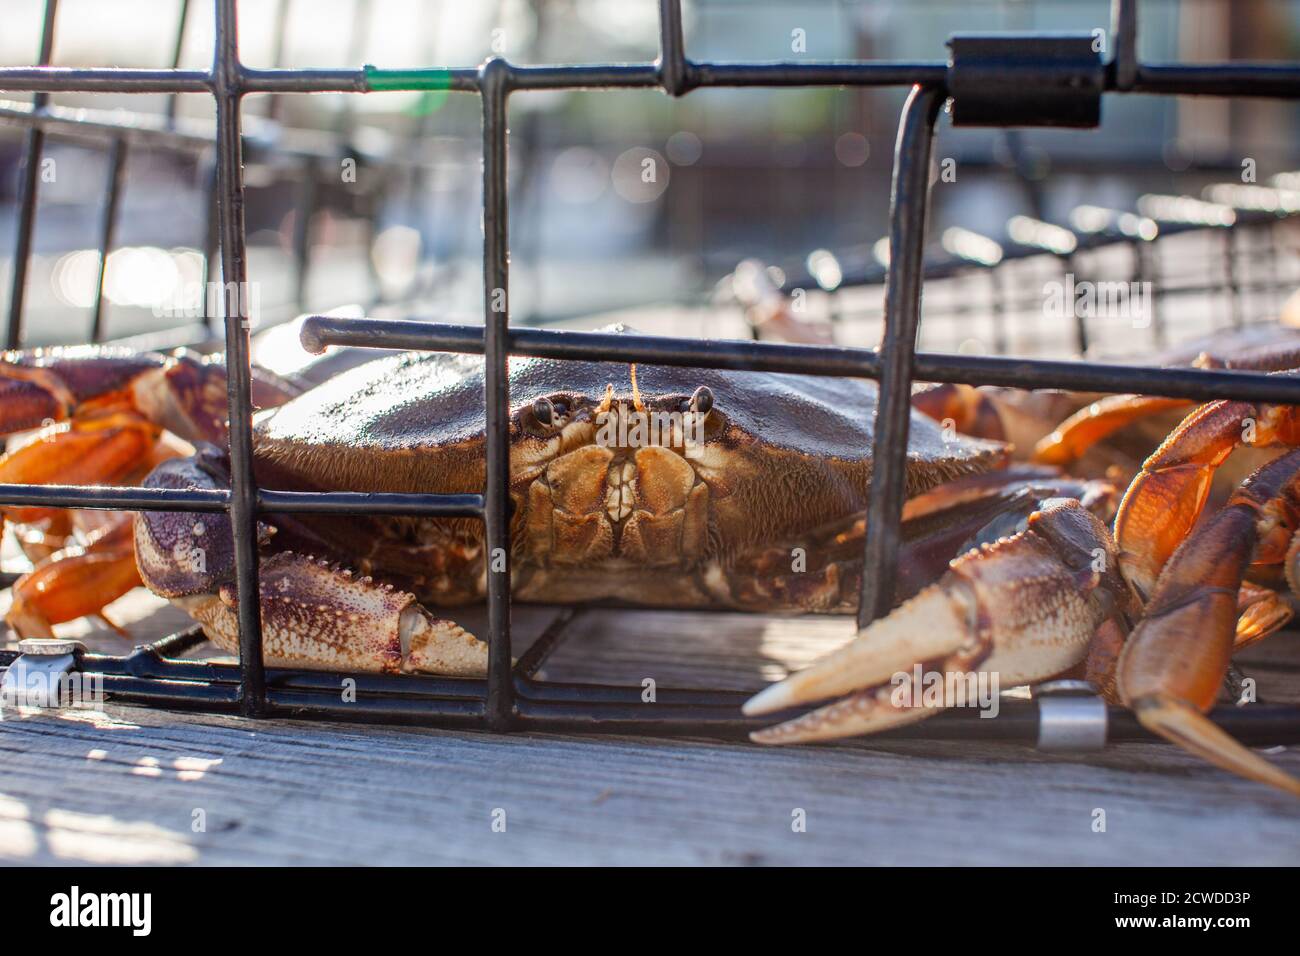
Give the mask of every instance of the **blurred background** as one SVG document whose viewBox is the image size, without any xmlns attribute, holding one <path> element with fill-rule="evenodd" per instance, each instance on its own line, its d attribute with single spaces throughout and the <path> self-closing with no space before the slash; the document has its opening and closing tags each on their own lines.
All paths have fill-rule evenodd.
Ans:
<svg viewBox="0 0 1300 956">
<path fill-rule="evenodd" d="M 816 315 L 836 318 L 836 339 L 871 346 L 878 336 L 882 236 L 886 235 L 890 168 L 903 91 L 708 89 L 678 100 L 650 91 L 527 93 L 510 99 L 512 322 L 596 324 L 621 317 L 647 329 L 714 336 L 751 334 L 727 277 L 744 260 L 760 260 L 772 285 L 808 285 Z M 480 115 L 477 96 L 445 93 L 379 93 L 362 95 L 252 96 L 245 99 L 249 273 L 257 288 L 256 319 L 263 328 L 310 310 L 481 322 Z M 1002 258 L 1026 218 L 1078 229 L 1080 205 L 1134 212 L 1145 193 L 1203 197 L 1214 184 L 1260 182 L 1298 168 L 1296 103 L 1111 95 L 1099 131 L 954 129 L 942 119 L 935 154 L 953 175 L 936 177 L 930 235 L 936 255 L 983 267 Z M 520 63 L 649 62 L 657 52 L 657 5 L 651 0 L 240 0 L 242 59 L 251 66 L 473 66 L 494 53 Z M 149 127 L 173 122 L 185 141 L 132 141 L 125 159 L 118 222 L 104 277 L 103 336 L 117 339 L 171 326 L 197 311 L 210 242 L 211 97 L 54 94 L 50 110 Z M 859 59 L 944 60 L 949 33 L 987 30 L 1093 30 L 1108 44 L 1109 3 L 1074 0 L 861 0 L 697 0 L 685 6 L 686 51 L 694 60 Z M 67 129 L 44 143 L 55 174 L 41 181 L 24 313 L 28 344 L 86 341 L 98 294 L 99 240 L 112 137 Z M 212 59 L 211 0 L 61 0 L 51 62 L 64 65 L 206 68 Z M 1139 54 L 1146 62 L 1295 59 L 1300 52 L 1300 4 L 1278 0 L 1144 0 L 1139 7 Z M 987 326 L 991 308 L 1042 318 L 1042 277 L 1061 273 L 1065 248 L 1005 266 L 1028 271 L 1021 296 L 1009 296 L 982 268 L 926 286 L 926 313 L 947 311 L 949 320 L 923 326 L 923 347 L 1050 354 L 1080 351 L 1068 324 L 1046 332 L 1028 319 L 999 330 Z M 1245 304 L 1202 294 L 1165 310 L 1183 316 L 1188 334 L 1276 314 L 1295 279 L 1295 240 L 1287 225 L 1292 192 L 1273 200 L 1281 225 L 1239 236 L 1233 282 Z M 1221 272 L 1225 247 L 1210 229 L 1160 243 L 1142 272 L 1125 242 L 1093 253 L 1092 274 L 1154 278 L 1161 290 Z M 24 130 L 12 123 L 31 97 L 0 103 L 0 302 L 10 296 Z M 6 0 L 0 64 L 33 64 L 39 51 L 44 0 Z M 654 159 L 655 181 L 642 177 L 645 159 Z M 1194 210 L 1216 228 L 1215 210 Z"/>
</svg>

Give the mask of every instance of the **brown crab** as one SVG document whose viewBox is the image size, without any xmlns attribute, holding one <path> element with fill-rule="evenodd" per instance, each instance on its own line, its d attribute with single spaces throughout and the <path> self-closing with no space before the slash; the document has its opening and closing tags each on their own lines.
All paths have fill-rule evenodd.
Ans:
<svg viewBox="0 0 1300 956">
<path fill-rule="evenodd" d="M 522 599 L 555 602 L 609 600 L 661 606 L 850 611 L 861 579 L 862 515 L 871 478 L 873 387 L 863 381 L 514 358 L 511 363 L 511 483 L 515 594 Z M 472 357 L 407 353 L 348 371 L 256 418 L 254 467 L 263 486 L 303 490 L 475 492 L 484 484 L 482 361 Z M 140 436 L 139 454 L 167 430 L 196 443 L 197 453 L 178 457 L 171 449 L 144 482 L 155 487 L 222 487 L 227 480 L 221 412 L 225 397 L 219 363 L 180 356 L 55 351 L 10 354 L 0 368 L 5 387 L 39 408 L 11 423 L 20 428 L 55 414 L 72 434 L 109 402 Z M 401 586 L 402 612 L 415 606 L 450 607 L 483 597 L 488 562 L 478 521 L 353 516 L 266 516 L 264 577 L 286 593 L 265 608 L 275 634 L 283 598 L 300 576 L 313 594 L 383 589 L 351 572 Z M 1024 467 L 986 474 L 1005 457 L 1004 445 L 949 436 L 918 414 L 913 421 L 900 600 L 934 579 L 958 551 L 1024 519 L 1044 497 L 1075 496 L 1105 514 L 1113 507 L 1112 489 L 1073 481 L 1050 469 Z M 232 647 L 230 534 L 222 517 L 148 513 L 136 525 L 135 548 L 144 583 L 199 615 L 222 646 Z M 58 554 L 17 585 L 12 624 L 27 633 L 94 610 L 121 589 L 89 589 L 74 574 L 75 600 L 61 584 L 76 562 Z M 49 450 L 27 444 L 0 461 L 2 481 L 121 481 L 122 469 L 59 471 L 60 438 Z M 330 649 L 303 646 L 286 658 L 373 669 L 412 664 L 400 655 L 374 658 L 365 642 L 349 644 L 340 637 Z M 56 408 L 46 393 L 63 395 L 66 381 L 105 383 L 103 395 L 83 387 Z M 279 405 L 296 386 L 280 381 L 262 404 Z M 340 618 L 332 598 L 315 607 L 332 622 Z M 209 379 L 201 390 L 191 386 L 199 370 Z"/>
<path fill-rule="evenodd" d="M 1091 634 L 1083 672 L 1112 700 L 1132 707 L 1145 727 L 1225 768 L 1300 796 L 1300 782 L 1234 741 L 1203 716 L 1216 701 L 1233 653 L 1280 629 L 1293 615 L 1287 600 L 1263 584 L 1300 587 L 1300 452 L 1266 452 L 1270 459 L 1235 486 L 1222 509 L 1205 515 L 1212 480 L 1229 455 L 1239 448 L 1273 449 L 1300 446 L 1300 423 L 1295 406 L 1222 400 L 1194 407 L 1191 401 L 1117 394 L 1089 403 L 1035 443 L 1035 461 L 1069 463 L 1129 423 L 1175 409 L 1182 419 L 1136 473 L 1123 498 L 1092 584 L 1084 574 L 1076 581 L 1084 600 L 1074 607 L 1042 592 L 1069 589 L 1070 583 L 1049 571 L 1023 582 L 1019 601 L 1005 602 L 1006 591 L 985 583 L 1012 560 L 990 561 L 1000 552 L 1061 551 L 1054 526 L 1041 524 L 1055 504 L 1032 517 L 1025 532 L 955 559 L 945 577 L 836 653 L 754 697 L 745 710 L 756 715 L 847 694 L 844 698 L 754 736 L 763 743 L 824 739 L 869 732 L 918 720 L 935 712 L 935 706 L 899 706 L 887 682 L 919 648 L 914 640 L 902 654 L 900 620 L 943 621 L 926 649 L 939 672 L 965 672 L 975 666 L 1013 680 L 1023 677 L 1020 658 L 1004 656 L 998 630 L 1035 631 L 1053 647 L 1068 635 Z M 922 393 L 917 404 L 935 417 L 962 414 L 984 434 L 1003 436 L 1012 426 L 1032 440 L 1035 429 L 1024 412 L 1042 397 L 957 386 Z M 1255 342 L 1252 335 L 1217 340 L 1215 352 L 1199 351 L 1190 365 L 1300 373 L 1300 337 L 1295 330 L 1270 328 Z M 1111 601 L 1121 594 L 1127 606 L 1088 609 L 1099 595 Z M 986 635 L 974 645 L 962 637 L 974 631 Z"/>
<path fill-rule="evenodd" d="M 848 611 L 854 608 L 862 575 L 863 515 L 872 477 L 874 386 L 860 380 L 512 358 L 510 434 L 512 581 L 520 599 L 551 602 L 610 601 L 670 607 L 719 607 L 764 611 Z M 1020 466 L 1003 471 L 1005 444 L 953 435 L 918 413 L 912 416 L 898 609 L 846 649 L 833 666 L 818 666 L 756 699 L 754 711 L 855 690 L 848 700 L 759 737 L 787 741 L 870 731 L 924 717 L 935 709 L 884 707 L 877 689 L 887 676 L 925 662 L 944 670 L 998 669 L 1009 683 L 1038 682 L 1080 666 L 1090 646 L 1109 650 L 1140 612 L 1105 524 L 1111 500 L 1103 484 L 1071 480 L 1051 468 Z M 487 661 L 484 645 L 436 611 L 482 598 L 490 565 L 479 521 L 374 516 L 266 515 L 261 525 L 261 609 L 268 662 L 339 669 L 481 674 Z M 368 362 L 282 403 L 288 386 L 267 398 L 254 426 L 255 471 L 261 486 L 296 490 L 473 493 L 484 486 L 483 363 L 478 357 L 414 353 Z M 76 427 L 110 393 L 123 415 L 195 442 L 195 454 L 165 458 L 143 482 L 152 487 L 217 488 L 228 481 L 217 363 L 203 365 L 212 387 L 186 390 L 185 358 L 14 353 L 0 363 L 0 377 L 43 415 L 53 407 Z M 143 582 L 196 617 L 219 648 L 237 648 L 231 536 L 226 516 L 150 512 L 135 521 L 135 559 Z M 36 569 L 43 586 L 15 585 L 18 630 L 97 610 L 99 594 L 65 597 L 57 555 Z M 1143 673 L 1156 687 L 1180 662 L 1148 655 Z M 70 389 L 68 383 L 99 378 L 106 386 Z M 40 419 L 27 413 L 9 431 Z M 105 481 L 81 469 L 77 481 Z M 1096 665 L 1112 682 L 1114 666 Z"/>
</svg>

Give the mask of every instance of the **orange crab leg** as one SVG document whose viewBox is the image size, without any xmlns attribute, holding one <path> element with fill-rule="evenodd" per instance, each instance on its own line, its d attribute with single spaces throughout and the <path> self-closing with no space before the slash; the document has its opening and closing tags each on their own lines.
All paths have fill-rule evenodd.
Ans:
<svg viewBox="0 0 1300 956">
<path fill-rule="evenodd" d="M 53 625 L 101 613 L 104 606 L 142 583 L 135 562 L 133 544 L 133 514 L 122 514 L 119 520 L 96 535 L 83 547 L 57 552 L 39 563 L 12 586 L 13 602 L 5 619 L 21 637 L 51 637 Z"/>
<path fill-rule="evenodd" d="M 1238 445 L 1300 444 L 1300 421 L 1293 407 L 1221 400 L 1201 406 L 1187 417 L 1143 464 L 1142 472 L 1130 483 L 1115 519 L 1115 535 L 1125 575 L 1144 597 L 1152 593 L 1162 568 L 1196 523 L 1207 499 L 1215 471 Z"/>
<path fill-rule="evenodd" d="M 1129 638 L 1118 660 L 1117 685 L 1122 701 L 1133 709 L 1145 727 L 1223 768 L 1300 795 L 1300 782 L 1232 739 L 1204 716 L 1216 700 L 1238 637 L 1241 585 L 1260 543 L 1280 525 L 1293 530 L 1300 519 L 1300 451 L 1293 451 L 1260 468 L 1234 493 L 1226 507 L 1194 532 L 1163 569 L 1143 619 Z"/>
<path fill-rule="evenodd" d="M 1082 408 L 1063 422 L 1050 434 L 1037 443 L 1032 460 L 1046 464 L 1065 466 L 1075 461 L 1094 445 L 1135 421 L 1171 409 L 1192 406 L 1192 401 L 1183 399 L 1128 395 L 1115 395 L 1105 397 Z"/>
<path fill-rule="evenodd" d="M 121 478 L 150 456 L 161 431 L 134 411 L 110 410 L 84 418 L 79 417 L 0 457 L 0 482 L 30 484 L 100 484 Z M 3 510 L 10 520 L 21 522 L 38 520 L 48 514 L 48 509 L 11 507 Z"/>
<path fill-rule="evenodd" d="M 959 383 L 944 383 L 934 385 L 917 392 L 912 396 L 911 405 L 937 422 L 951 421 L 957 431 L 971 436 L 997 440 L 1007 440 L 1007 435 L 996 404 L 988 394 L 972 386 Z"/>
</svg>

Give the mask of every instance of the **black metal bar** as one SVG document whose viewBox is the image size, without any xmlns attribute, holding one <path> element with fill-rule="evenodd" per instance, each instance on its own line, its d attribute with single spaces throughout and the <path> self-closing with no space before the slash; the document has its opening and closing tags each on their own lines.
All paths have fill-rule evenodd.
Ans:
<svg viewBox="0 0 1300 956">
<path fill-rule="evenodd" d="M 213 82 L 211 75 L 205 71 L 162 69 L 96 68 L 74 67 L 0 67 L 0 90 L 19 91 L 90 93 L 110 92 L 121 93 L 198 93 L 211 91 Z"/>
<path fill-rule="evenodd" d="M 231 500 L 230 491 L 218 489 L 172 489 L 132 487 L 94 487 L 59 485 L 0 484 L 0 506 L 42 506 L 96 510 L 212 512 L 226 511 Z M 309 514 L 346 514 L 365 513 L 455 518 L 475 518 L 483 516 L 484 497 L 473 494 L 432 494 L 365 492 L 309 492 L 267 489 L 258 489 L 254 504 L 258 513 Z"/>
<path fill-rule="evenodd" d="M 125 175 L 127 148 L 125 140 L 120 138 L 115 140 L 111 149 L 108 162 L 109 168 L 106 195 L 102 217 L 99 250 L 100 255 L 96 289 L 96 296 L 91 327 L 91 342 L 98 343 L 103 339 L 104 287 L 107 269 L 107 260 L 112 249 L 118 216 L 120 200 Z"/>
<path fill-rule="evenodd" d="M 692 66 L 685 56 L 681 4 L 680 0 L 660 0 L 659 7 L 660 29 L 660 53 L 656 63 L 659 85 L 671 96 L 680 97 L 689 91 L 693 81 Z"/>
<path fill-rule="evenodd" d="M 314 93 L 337 92 L 363 93 L 371 91 L 367 81 L 367 71 L 362 69 L 261 69 L 241 66 L 241 77 L 242 87 L 246 93 Z M 3 88 L 3 74 L 0 74 L 0 88 Z"/>
<path fill-rule="evenodd" d="M 940 88 L 946 79 L 947 65 L 943 62 L 833 61 L 798 61 L 800 62 L 741 63 L 691 62 L 691 77 L 694 87 L 781 87 L 796 86 L 909 87 L 917 84 Z"/>
<path fill-rule="evenodd" d="M 28 270 L 31 257 L 45 134 L 42 129 L 33 126 L 26 134 L 24 145 L 24 160 L 19 182 L 18 211 L 9 314 L 6 332 L 6 349 L 18 348 L 23 338 L 23 314 Z M 51 62 L 57 13 L 57 0 L 46 0 L 44 11 L 38 63 L 46 66 Z M 42 110 L 48 102 L 48 94 L 40 92 L 33 98 L 32 111 Z"/>
<path fill-rule="evenodd" d="M 1153 294 L 1149 297 L 1150 321 L 1153 343 L 1158 349 L 1166 344 L 1163 320 L 1163 311 L 1160 306 L 1161 289 L 1159 279 L 1155 269 L 1156 259 L 1151 242 L 1136 238 L 1132 243 L 1133 265 L 1133 280 L 1139 284 L 1149 284 Z"/>
<path fill-rule="evenodd" d="M 171 69 L 178 70 L 183 52 L 187 24 L 191 5 L 190 0 L 180 0 L 180 7 L 178 17 L 178 23 L 171 61 Z M 168 98 L 166 110 L 166 120 L 169 127 L 175 126 L 179 104 L 179 94 L 174 93 Z"/>
<path fill-rule="evenodd" d="M 257 510 L 264 513 L 307 514 L 354 514 L 358 513 L 453 518 L 480 518 L 484 511 L 484 497 L 476 494 L 431 494 L 364 492 L 309 492 L 260 489 L 257 494 Z"/>
<path fill-rule="evenodd" d="M 0 506 L 40 506 L 97 510 L 132 511 L 138 510 L 159 511 L 165 510 L 203 512 L 219 512 L 225 510 L 229 497 L 227 491 L 202 489 L 179 491 L 165 489 L 130 487 L 93 487 L 53 485 L 0 484 Z"/>
<path fill-rule="evenodd" d="M 231 487 L 229 506 L 234 545 L 241 676 L 240 707 L 245 716 L 259 716 L 266 712 L 256 526 L 256 488 L 252 464 L 249 327 L 242 172 L 241 96 L 235 0 L 217 0 L 215 7 L 216 46 L 213 69 L 217 116 L 218 212 L 225 311 L 225 349 L 228 386 Z"/>
<path fill-rule="evenodd" d="M 1131 90 L 1136 81 L 1138 69 L 1136 44 L 1137 38 L 1137 12 L 1135 0 L 1113 0 L 1111 36 L 1113 48 L 1113 57 L 1109 66 L 1111 74 L 1108 78 L 1113 88 L 1118 91 Z"/>
<path fill-rule="evenodd" d="M 489 727 L 499 730 L 510 728 L 514 715 L 510 622 L 511 579 L 509 525 L 509 384 L 507 371 L 509 323 L 507 140 L 507 103 L 511 85 L 511 68 L 505 60 L 493 57 L 480 70 L 483 116 L 484 325 L 482 339 L 485 360 L 486 446 L 485 533 L 486 539 L 489 659 L 486 710 Z"/>
<path fill-rule="evenodd" d="M 872 486 L 868 503 L 864 566 L 872 572 L 863 576 L 857 619 L 860 629 L 889 612 L 893 602 L 903 500 L 906 496 L 906 458 L 911 411 L 910 398 L 914 356 L 920 317 L 923 247 L 927 216 L 930 165 L 934 127 L 944 97 L 939 90 L 918 86 L 911 91 L 901 116 L 895 152 L 890 213 L 890 268 L 885 290 L 886 310 L 880 353 L 879 393 L 873 430 L 874 444 Z"/>
<path fill-rule="evenodd" d="M 1175 367 L 1167 368 L 1084 362 L 930 353 L 915 353 L 912 378 L 924 382 L 954 382 L 1022 388 L 1058 388 L 1088 391 L 1130 393 L 1208 400 L 1222 398 L 1300 404 L 1300 379 L 1264 373 Z M 614 361 L 842 377 L 880 378 L 882 360 L 875 350 L 842 346 L 829 347 L 740 340 L 709 340 L 533 328 L 511 328 L 507 343 L 511 354 L 571 360 Z M 344 319 L 327 316 L 310 316 L 302 324 L 302 341 L 308 351 L 321 351 L 328 345 L 476 353 L 482 352 L 482 328 L 405 320 Z"/>
<path fill-rule="evenodd" d="M 573 620 L 582 612 L 578 608 L 565 608 L 559 612 L 542 633 L 519 659 L 515 665 L 514 672 L 517 679 L 529 681 L 535 676 L 551 653 L 557 648 L 564 638 Z"/>
<path fill-rule="evenodd" d="M 1244 317 L 1241 305 L 1241 290 L 1237 276 L 1236 263 L 1238 231 L 1235 224 L 1223 231 L 1224 248 L 1223 259 L 1223 283 L 1229 300 L 1228 305 L 1231 323 L 1234 328 L 1241 328 L 1244 324 Z"/>
<path fill-rule="evenodd" d="M 29 105 L 8 100 L 0 102 L 0 124 L 40 129 L 51 134 L 93 142 L 122 139 L 159 145 L 173 151 L 198 151 L 211 148 L 213 140 L 211 134 L 197 132 L 192 128 L 182 129 L 170 128 L 153 118 L 133 115 L 129 121 L 110 111 L 81 108 L 76 109 L 47 104 L 37 109 Z"/>
<path fill-rule="evenodd" d="M 317 204 L 319 170 L 314 159 L 304 157 L 299 166 L 300 179 L 293 237 L 293 248 L 295 268 L 295 303 L 299 311 L 305 310 L 307 280 L 309 271 L 312 234 L 312 222 Z"/>
<path fill-rule="evenodd" d="M 1140 65 L 1131 92 L 1149 94 L 1284 98 L 1293 99 L 1300 95 L 1300 66 L 1293 64 L 1227 62 L 1223 63 L 1186 65 L 1180 64 Z"/>
<path fill-rule="evenodd" d="M 994 351 L 1000 354 L 1005 354 L 1010 351 L 1008 335 L 1008 323 L 1007 318 L 1008 306 L 1007 297 L 1004 290 L 1002 273 L 995 269 L 988 269 L 987 273 L 991 287 L 991 320 L 993 324 L 993 335 Z"/>
<path fill-rule="evenodd" d="M 283 62 L 287 30 L 286 29 L 290 0 L 278 0 L 273 37 L 271 62 L 273 67 L 278 69 L 282 66 Z M 282 101 L 280 97 L 272 95 L 268 99 L 266 115 L 270 119 L 276 119 L 279 114 Z"/>
<path fill-rule="evenodd" d="M 204 232 L 203 243 L 205 289 L 211 289 L 219 276 L 218 261 L 220 238 L 218 203 L 219 183 L 219 165 L 215 149 L 206 168 L 205 183 Z M 215 334 L 218 316 L 208 313 L 207 303 L 210 297 L 206 294 L 202 297 L 204 314 L 202 323 L 210 335 Z"/>
<path fill-rule="evenodd" d="M 509 351 L 513 354 L 587 361 L 638 361 L 657 364 L 742 370 L 799 372 L 832 376 L 843 375 L 875 377 L 878 358 L 873 350 L 847 347 L 831 348 L 768 342 L 689 339 L 622 333 L 579 332 L 563 330 L 513 327 L 508 332 Z M 301 339 L 307 351 L 319 352 L 329 345 L 350 345 L 403 350 L 425 350 L 482 353 L 482 328 L 409 320 L 342 319 L 330 316 L 310 316 L 302 322 Z"/>
<path fill-rule="evenodd" d="M 52 60 L 53 47 L 58 6 L 58 0 L 45 0 L 39 53 L 37 64 L 42 67 L 48 67 Z M 48 101 L 48 95 L 44 93 L 38 93 L 33 99 L 33 105 L 38 109 L 46 105 Z"/>
</svg>

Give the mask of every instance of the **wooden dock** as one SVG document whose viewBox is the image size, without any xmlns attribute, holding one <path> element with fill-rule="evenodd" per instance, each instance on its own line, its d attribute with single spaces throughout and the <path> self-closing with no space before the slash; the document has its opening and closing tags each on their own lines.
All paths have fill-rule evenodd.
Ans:
<svg viewBox="0 0 1300 956">
<path fill-rule="evenodd" d="M 466 732 L 279 720 L 261 721 L 108 704 L 106 710 L 4 716 L 0 723 L 0 859 L 8 863 L 365 864 L 1300 864 L 1300 801 L 1227 775 L 1164 744 L 1121 744 L 1089 756 L 1044 754 L 1022 746 L 870 741 L 785 749 L 701 740 Z M 657 680 L 660 686 L 758 687 L 846 638 L 848 620 L 604 611 L 586 615 L 544 671 L 552 679 Z M 1262 644 L 1241 660 L 1268 701 L 1300 700 L 1300 636 L 1289 632 Z M 142 593 L 111 609 L 139 635 L 177 625 L 175 613 Z M 127 643 L 103 631 L 82 636 L 103 649 L 121 651 Z M 1270 757 L 1300 774 L 1300 747 Z M 540 621 L 520 620 L 521 644 Z M 1104 810 L 1105 832 L 1094 828 Z"/>
</svg>

